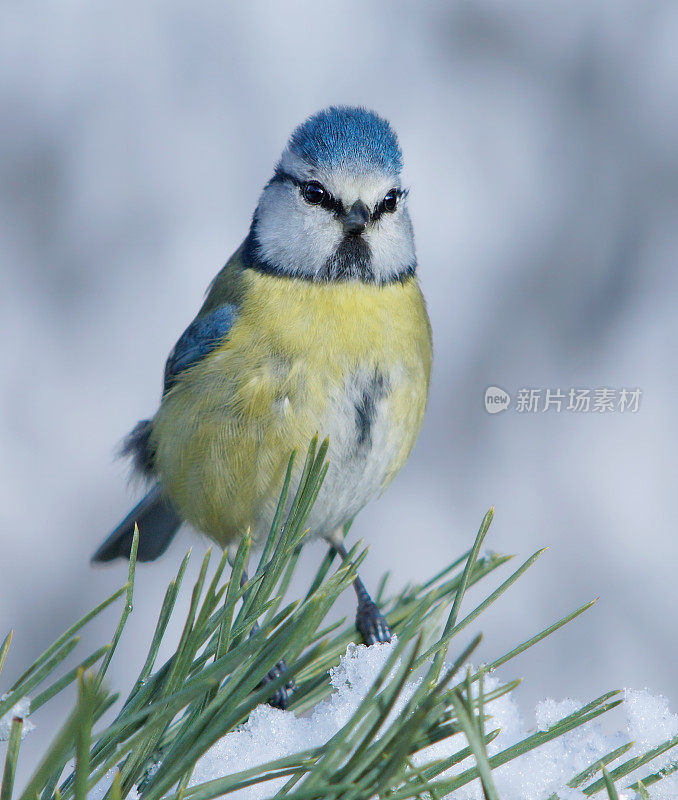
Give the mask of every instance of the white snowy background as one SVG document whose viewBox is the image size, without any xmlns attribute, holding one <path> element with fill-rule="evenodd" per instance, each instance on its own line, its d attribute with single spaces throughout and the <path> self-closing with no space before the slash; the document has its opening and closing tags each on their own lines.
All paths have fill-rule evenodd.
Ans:
<svg viewBox="0 0 678 800">
<path fill-rule="evenodd" d="M 112 459 L 115 445 L 137 419 L 154 412 L 166 354 L 197 309 L 210 278 L 244 237 L 256 199 L 293 126 L 327 103 L 365 103 L 393 121 L 402 141 L 422 279 L 434 328 L 436 353 L 429 409 L 415 454 L 390 491 L 360 514 L 353 531 L 372 546 L 362 576 L 371 586 L 388 567 L 397 583 L 425 578 L 468 547 L 489 504 L 498 510 L 487 545 L 524 556 L 547 544 L 551 549 L 486 620 L 482 657 L 495 656 L 595 595 L 602 600 L 582 618 L 504 670 L 504 677 L 525 676 L 515 700 L 527 710 L 544 697 L 589 699 L 612 687 L 649 687 L 678 709 L 676 611 L 678 542 L 672 504 L 675 494 L 678 197 L 678 5 L 658 0 L 383 2 L 114 3 L 73 1 L 61 4 L 5 3 L 0 11 L 0 314 L 2 337 L 0 436 L 1 633 L 13 626 L 17 634 L 5 668 L 9 679 L 61 631 L 124 580 L 124 565 L 95 570 L 87 563 L 92 550 L 132 503 L 125 465 Z M 486 387 L 640 387 L 644 393 L 638 414 L 485 414 L 482 395 Z M 110 676 L 116 686 L 126 686 L 141 663 L 166 583 L 189 544 L 202 553 L 204 543 L 185 531 L 162 561 L 138 569 L 136 609 Z M 25 742 L 36 754 L 65 706 L 58 702 Z M 111 634 L 113 611 L 85 636 L 90 650 Z M 318 563 L 323 549 L 313 544 L 301 562 L 307 573 Z"/>
</svg>

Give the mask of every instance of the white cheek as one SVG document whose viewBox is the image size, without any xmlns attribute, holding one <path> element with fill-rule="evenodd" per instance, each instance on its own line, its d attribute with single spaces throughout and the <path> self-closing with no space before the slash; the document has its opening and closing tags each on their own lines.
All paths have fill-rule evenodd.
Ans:
<svg viewBox="0 0 678 800">
<path fill-rule="evenodd" d="M 403 216 L 393 217 L 389 216 L 381 219 L 370 232 L 367 237 L 372 256 L 371 265 L 373 273 L 378 280 L 385 280 L 413 266 L 415 262 L 415 255 L 414 244 L 409 219 Z"/>
<path fill-rule="evenodd" d="M 336 249 L 342 234 L 340 222 L 332 219 L 325 209 L 307 207 L 301 199 L 292 195 L 286 187 L 270 187 L 260 203 L 257 227 L 257 237 L 262 258 L 285 272 L 301 275 L 313 275 L 318 273 Z"/>
</svg>

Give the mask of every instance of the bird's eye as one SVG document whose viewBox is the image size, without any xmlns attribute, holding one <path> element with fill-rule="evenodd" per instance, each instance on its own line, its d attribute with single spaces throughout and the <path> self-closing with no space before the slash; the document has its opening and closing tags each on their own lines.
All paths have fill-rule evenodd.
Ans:
<svg viewBox="0 0 678 800">
<path fill-rule="evenodd" d="M 326 191 L 320 183 L 316 181 L 310 181 L 304 184 L 303 183 L 302 191 L 304 199 L 310 204 L 316 205 L 322 202 L 326 195 Z"/>
<path fill-rule="evenodd" d="M 395 189 L 391 189 L 385 196 L 383 200 L 383 204 L 384 210 L 390 213 L 394 212 L 396 210 L 398 201 L 398 191 Z"/>
</svg>

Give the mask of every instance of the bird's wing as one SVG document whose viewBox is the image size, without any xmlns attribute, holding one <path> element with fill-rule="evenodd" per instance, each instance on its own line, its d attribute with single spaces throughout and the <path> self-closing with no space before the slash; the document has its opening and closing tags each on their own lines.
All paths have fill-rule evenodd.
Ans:
<svg viewBox="0 0 678 800">
<path fill-rule="evenodd" d="M 239 309 L 235 304 L 225 303 L 204 316 L 198 316 L 184 332 L 169 355 L 165 367 L 163 396 L 171 389 L 179 375 L 185 370 L 198 362 L 214 350 L 228 334 L 234 323 Z"/>
<path fill-rule="evenodd" d="M 241 256 L 244 244 L 240 246 L 211 283 L 205 301 L 196 318 L 184 332 L 169 355 L 165 366 L 163 396 L 171 389 L 179 375 L 185 370 L 198 362 L 214 350 L 228 334 L 235 321 L 242 296 L 242 276 L 243 264 Z"/>
</svg>

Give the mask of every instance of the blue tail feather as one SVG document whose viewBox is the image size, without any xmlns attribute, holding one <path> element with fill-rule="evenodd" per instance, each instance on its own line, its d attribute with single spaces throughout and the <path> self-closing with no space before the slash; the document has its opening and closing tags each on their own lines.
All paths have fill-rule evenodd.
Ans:
<svg viewBox="0 0 678 800">
<path fill-rule="evenodd" d="M 139 529 L 139 541 L 137 555 L 137 561 L 151 561 L 163 554 L 171 542 L 183 521 L 171 503 L 162 494 L 159 487 L 155 486 L 148 493 L 130 512 L 100 546 L 92 557 L 92 562 L 107 562 L 117 558 L 129 558 L 135 523 Z"/>
</svg>

